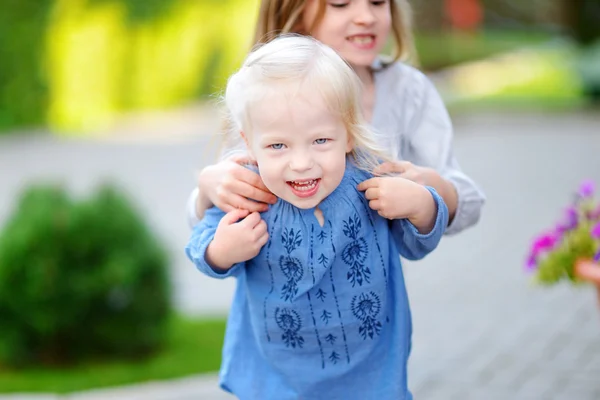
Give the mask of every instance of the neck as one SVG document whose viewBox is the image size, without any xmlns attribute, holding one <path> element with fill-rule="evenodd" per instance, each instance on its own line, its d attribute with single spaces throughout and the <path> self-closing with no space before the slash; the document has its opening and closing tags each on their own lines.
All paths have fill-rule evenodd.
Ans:
<svg viewBox="0 0 600 400">
<path fill-rule="evenodd" d="M 354 70 L 356 74 L 362 82 L 363 86 L 367 87 L 373 84 L 373 75 L 372 71 L 370 67 L 354 67 Z"/>
</svg>

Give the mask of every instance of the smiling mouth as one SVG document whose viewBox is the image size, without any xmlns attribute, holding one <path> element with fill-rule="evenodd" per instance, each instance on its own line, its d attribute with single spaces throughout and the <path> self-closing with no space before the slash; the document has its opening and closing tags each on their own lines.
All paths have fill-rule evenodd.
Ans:
<svg viewBox="0 0 600 400">
<path fill-rule="evenodd" d="M 287 181 L 287 184 L 291 186 L 295 191 L 300 192 L 309 192 L 315 188 L 319 182 L 320 178 L 316 179 L 302 180 Z"/>
<path fill-rule="evenodd" d="M 370 46 L 374 44 L 375 40 L 375 35 L 356 35 L 348 37 L 348 40 L 353 43 L 360 46 Z"/>
</svg>

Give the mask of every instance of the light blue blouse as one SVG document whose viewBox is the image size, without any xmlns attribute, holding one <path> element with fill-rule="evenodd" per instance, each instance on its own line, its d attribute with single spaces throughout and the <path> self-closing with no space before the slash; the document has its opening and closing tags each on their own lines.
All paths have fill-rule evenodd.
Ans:
<svg viewBox="0 0 600 400">
<path fill-rule="evenodd" d="M 319 205 L 326 221 L 321 227 L 314 215 L 314 209 L 302 210 L 280 200 L 262 215 L 268 226 L 270 238 L 256 258 L 236 265 L 226 273 L 215 272 L 205 261 L 205 252 L 214 235 L 218 224 L 224 214 L 216 208 L 209 209 L 200 223 L 196 225 L 185 251 L 200 271 L 214 278 L 236 277 L 238 282 L 228 321 L 220 377 L 221 386 L 242 400 L 331 399 L 347 400 L 360 399 L 400 400 L 412 398 L 407 386 L 407 362 L 411 345 L 411 317 L 400 258 L 421 259 L 436 247 L 447 225 L 449 215 L 443 201 L 433 189 L 429 189 L 437 205 L 437 214 L 434 228 L 427 234 L 420 234 L 408 220 L 386 220 L 369 208 L 363 193 L 356 189 L 356 184 L 370 177 L 349 164 L 339 187 Z"/>
</svg>

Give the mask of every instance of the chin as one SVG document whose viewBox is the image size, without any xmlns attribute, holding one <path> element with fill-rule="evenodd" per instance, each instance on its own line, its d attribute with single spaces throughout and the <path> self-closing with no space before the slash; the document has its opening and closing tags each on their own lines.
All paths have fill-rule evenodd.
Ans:
<svg viewBox="0 0 600 400">
<path fill-rule="evenodd" d="M 300 209 L 311 209 L 316 207 L 320 204 L 322 199 L 317 200 L 315 199 L 300 200 L 298 199 L 294 199 L 287 201 L 291 204 L 296 207 Z"/>
<path fill-rule="evenodd" d="M 369 56 L 364 55 L 360 56 L 351 56 L 346 58 L 347 62 L 351 65 L 355 67 L 363 68 L 364 67 L 371 67 L 377 57 L 377 53 L 373 55 L 369 55 Z"/>
</svg>

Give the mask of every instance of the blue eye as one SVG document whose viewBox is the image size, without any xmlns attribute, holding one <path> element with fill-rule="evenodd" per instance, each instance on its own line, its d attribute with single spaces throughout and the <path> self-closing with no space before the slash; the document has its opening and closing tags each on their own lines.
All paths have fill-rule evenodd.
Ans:
<svg viewBox="0 0 600 400">
<path fill-rule="evenodd" d="M 324 144 L 328 142 L 330 140 L 326 138 L 320 138 L 314 141 L 316 142 L 314 143 L 319 144 Z"/>
<path fill-rule="evenodd" d="M 277 143 L 275 144 L 269 145 L 269 147 L 275 150 L 279 150 L 283 148 L 284 145 L 281 143 Z"/>
</svg>

